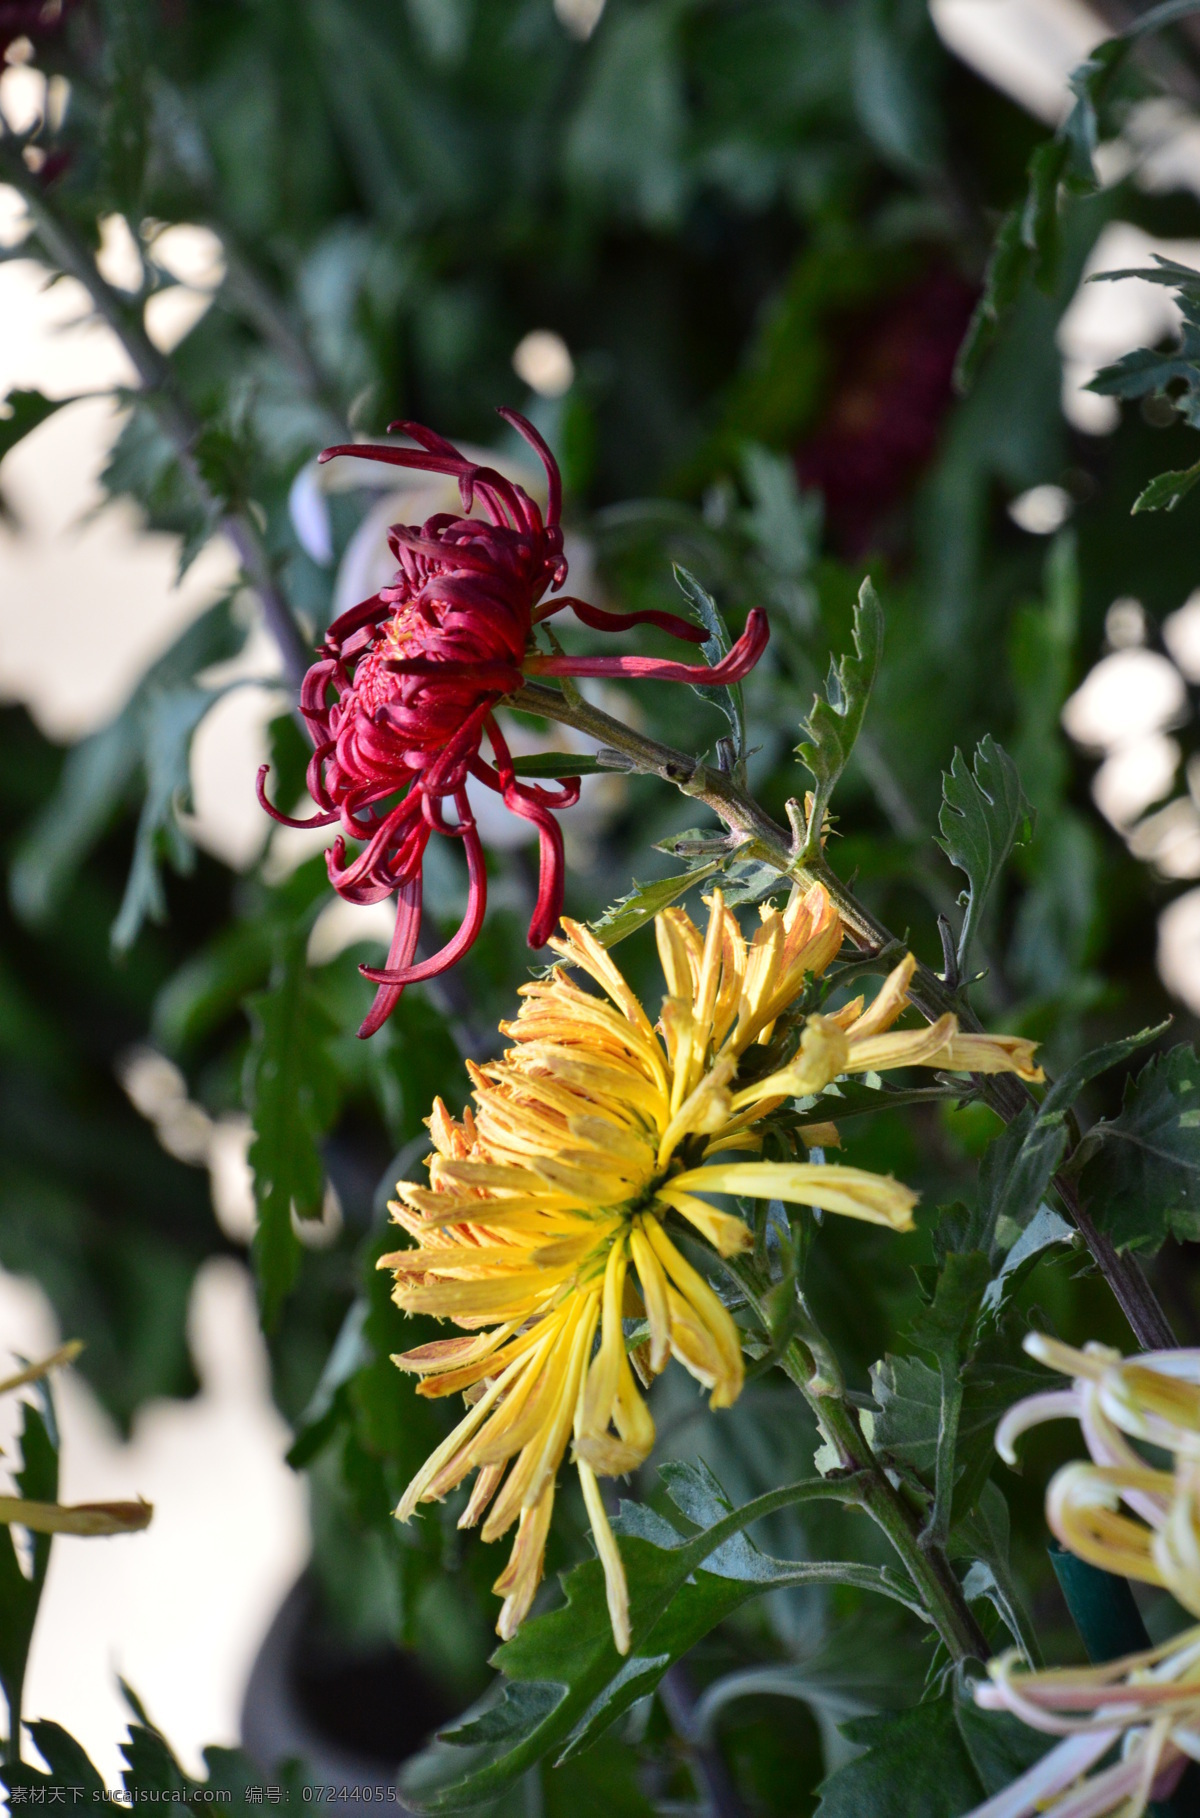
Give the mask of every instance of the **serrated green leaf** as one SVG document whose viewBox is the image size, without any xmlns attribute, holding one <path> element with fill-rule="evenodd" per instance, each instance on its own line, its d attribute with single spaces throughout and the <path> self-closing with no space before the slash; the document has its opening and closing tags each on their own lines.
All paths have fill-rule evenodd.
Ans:
<svg viewBox="0 0 1200 1818">
<path fill-rule="evenodd" d="M 651 1693 L 669 1666 L 750 1597 L 789 1585 L 848 1582 L 879 1591 L 911 1606 L 912 1590 L 894 1573 L 842 1562 L 779 1562 L 740 1540 L 745 1527 L 773 1510 L 824 1499 L 847 1500 L 847 1487 L 818 1478 L 770 1492 L 685 1539 L 660 1515 L 642 1505 L 624 1505 L 615 1526 L 629 1586 L 632 1647 L 625 1659 L 615 1651 L 605 1600 L 603 1574 L 597 1560 L 578 1566 L 563 1578 L 566 1605 L 531 1621 L 493 1657 L 505 1676 L 501 1690 L 413 1763 L 404 1776 L 404 1798 L 419 1811 L 450 1811 L 473 1805 L 503 1789 L 534 1763 L 551 1754 L 560 1761 L 589 1745 L 637 1700 Z M 706 1477 L 676 1473 L 673 1484 L 686 1497 L 716 1496 Z"/>
<path fill-rule="evenodd" d="M 249 1153 L 258 1217 L 253 1250 L 265 1323 L 271 1324 L 294 1280 L 301 1256 L 291 1217 L 316 1218 L 322 1213 L 326 1177 L 318 1142 L 334 1119 L 340 1082 L 327 1045 L 336 1028 L 313 989 L 306 961 L 307 928 L 304 924 L 282 942 L 269 989 L 247 1001 L 254 1033 L 246 1064 L 246 1091 L 255 1130 Z"/>
<path fill-rule="evenodd" d="M 1049 1740 L 1005 1713 L 984 1712 L 975 1706 L 967 1689 L 957 1687 L 898 1716 L 853 1719 L 841 1731 L 862 1753 L 823 1782 L 816 1818 L 960 1818 L 987 1797 L 1000 1792 L 1047 1750 Z"/>
<path fill-rule="evenodd" d="M 16 388 L 10 391 L 0 405 L 0 461 L 27 436 L 60 409 L 76 401 L 74 397 L 51 399 L 36 390 Z"/>
<path fill-rule="evenodd" d="M 982 1488 L 975 1507 L 957 1522 L 947 1548 L 950 1558 L 972 1562 L 963 1582 L 964 1595 L 972 1602 L 982 1598 L 989 1601 L 1007 1627 L 1015 1645 L 1021 1648 L 1027 1660 L 1036 1667 L 1042 1662 L 1034 1624 L 1020 1586 L 1012 1570 L 1010 1556 L 1011 1524 L 1007 1502 L 997 1483 L 989 1478 Z"/>
<path fill-rule="evenodd" d="M 86 857 L 104 832 L 146 758 L 148 732 L 156 700 L 185 689 L 202 670 L 238 654 L 247 632 L 234 618 L 230 599 L 223 599 L 203 613 L 149 669 L 114 722 L 74 747 L 65 760 L 56 793 L 39 813 L 36 825 L 18 845 L 10 879 L 11 898 L 19 916 L 34 924 L 46 920 Z"/>
<path fill-rule="evenodd" d="M 604 947 L 611 947 L 635 932 L 694 885 L 721 869 L 722 859 L 715 859 L 681 874 L 645 883 L 634 882 L 632 890 L 625 897 L 620 898 L 591 925 L 591 930 Z"/>
<path fill-rule="evenodd" d="M 1120 1249 L 1156 1248 L 1170 1235 L 1185 1240 L 1200 1238 L 1200 1059 L 1193 1048 L 1182 1045 L 1152 1059 L 1136 1078 L 1127 1082 L 1122 1109 L 1115 1119 L 1095 1125 L 1086 1138 L 1087 1163 L 1080 1181 L 1090 1213 Z"/>
<path fill-rule="evenodd" d="M 1163 472 L 1149 483 L 1138 496 L 1132 507 L 1133 516 L 1146 511 L 1173 510 L 1200 480 L 1200 460 L 1190 468 Z"/>
<path fill-rule="evenodd" d="M 1066 1151 L 1069 1133 L 1065 1115 L 1088 1084 L 1161 1035 L 1167 1024 L 1161 1024 L 1091 1051 L 1071 1066 L 1053 1086 L 1040 1105 L 1029 1104 L 988 1147 L 981 1164 L 975 1209 L 954 1236 L 955 1247 L 984 1250 L 994 1265 L 999 1254 L 1005 1256 L 987 1297 L 989 1309 L 995 1312 L 1015 1284 L 1014 1267 L 1032 1259 L 1037 1249 L 1058 1240 L 1054 1224 L 1043 1225 L 1037 1245 L 1017 1254 L 1013 1242 L 1000 1243 L 998 1234 L 1015 1231 L 1025 1233 L 1042 1211 L 1055 1218 L 1041 1203 Z"/>
<path fill-rule="evenodd" d="M 712 667 L 727 656 L 732 647 L 732 638 L 724 619 L 713 598 L 690 572 L 680 564 L 673 564 L 674 576 L 690 605 L 696 620 L 710 634 L 700 648 L 707 663 Z M 743 764 L 746 752 L 746 726 L 743 688 L 740 683 L 723 686 L 692 684 L 694 692 L 718 707 L 728 721 L 733 739 L 736 763 Z"/>
<path fill-rule="evenodd" d="M 121 906 L 110 935 L 115 951 L 124 953 L 134 944 L 146 920 L 161 923 L 166 919 L 166 903 L 160 868 L 167 861 L 179 875 L 188 875 L 195 865 L 194 847 L 179 821 L 178 810 L 191 808 L 191 744 L 196 731 L 219 694 L 213 690 L 190 687 L 151 693 L 144 705 L 142 758 L 146 790 L 136 832 L 133 857 Z"/>
<path fill-rule="evenodd" d="M 970 952 L 988 895 L 997 881 L 1015 843 L 1030 839 L 1035 813 L 1023 792 L 1015 764 L 988 733 L 976 748 L 973 769 L 969 769 L 959 750 L 954 753 L 950 773 L 943 773 L 943 803 L 938 816 L 942 837 L 938 842 L 953 864 L 967 875 L 966 908 L 957 949 L 959 975 L 966 976 Z"/>
<path fill-rule="evenodd" d="M 934 1494 L 942 1442 L 943 1395 L 940 1371 L 919 1358 L 887 1356 L 872 1369 L 872 1387 L 878 1410 L 874 1416 L 872 1445 L 878 1454 L 914 1475 Z M 964 1367 L 954 1443 L 951 1516 L 956 1522 L 973 1508 L 992 1465 L 994 1427 L 1008 1408 L 1023 1395 L 1034 1391 L 1041 1379 L 1036 1372 L 1005 1362 L 1006 1348 L 997 1344 L 983 1344 Z"/>
<path fill-rule="evenodd" d="M 31 1721 L 27 1726 L 34 1745 L 48 1766 L 50 1783 L 71 1788 L 78 1787 L 92 1800 L 106 1798 L 103 1779 L 80 1744 L 58 1723 L 44 1719 Z"/>
<path fill-rule="evenodd" d="M 0 1528 L 0 1683 L 8 1709 L 10 1737 L 19 1738 L 24 1684 L 30 1645 L 50 1558 L 53 1536 L 47 1533 L 28 1533 L 29 1573 L 25 1575 L 10 1525 Z M 58 1495 L 58 1436 L 51 1390 L 46 1380 L 39 1380 L 32 1388 L 35 1399 L 22 1402 L 22 1429 L 19 1437 L 22 1465 L 14 1480 L 23 1500 L 54 1503 Z"/>
<path fill-rule="evenodd" d="M 909 1335 L 915 1348 L 933 1353 L 939 1381 L 939 1410 L 934 1466 L 934 1497 L 925 1532 L 927 1541 L 944 1546 L 949 1530 L 952 1503 L 958 1472 L 957 1446 L 964 1391 L 964 1365 L 972 1347 L 977 1318 L 990 1275 L 988 1258 L 980 1252 L 953 1253 L 945 1257 L 932 1302 L 916 1319 Z"/>
<path fill-rule="evenodd" d="M 297 1424 L 293 1442 L 286 1459 L 293 1470 L 301 1470 L 315 1458 L 335 1430 L 345 1397 L 344 1392 L 351 1379 L 373 1357 L 364 1332 L 369 1310 L 367 1301 L 360 1297 L 351 1304 L 308 1405 Z"/>
<path fill-rule="evenodd" d="M 889 164 L 906 175 L 934 181 L 945 159 L 945 131 L 937 96 L 943 73 L 945 50 L 933 29 L 927 6 L 907 0 L 869 0 L 869 4 L 856 8 L 853 81 L 855 107 L 864 132 Z"/>
<path fill-rule="evenodd" d="M 818 851 L 826 813 L 833 792 L 851 754 L 860 731 L 882 657 L 884 633 L 883 611 L 869 577 L 861 585 L 853 616 L 853 653 L 832 662 L 823 695 L 815 696 L 813 707 L 801 730 L 807 735 L 796 747 L 796 755 L 813 776 L 815 785 L 806 831 L 805 856 L 812 856 Z"/>
</svg>

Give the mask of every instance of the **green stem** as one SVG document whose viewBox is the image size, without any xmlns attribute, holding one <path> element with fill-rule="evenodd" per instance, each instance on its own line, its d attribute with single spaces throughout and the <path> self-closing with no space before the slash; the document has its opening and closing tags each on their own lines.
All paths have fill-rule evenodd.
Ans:
<svg viewBox="0 0 1200 1818">
<path fill-rule="evenodd" d="M 990 1651 L 942 1546 L 921 1541 L 921 1518 L 892 1483 L 865 1436 L 857 1412 L 849 1401 L 835 1353 L 814 1319 L 804 1297 L 798 1294 L 798 1331 L 780 1355 L 780 1365 L 811 1407 L 823 1436 L 837 1452 L 840 1469 L 857 1482 L 855 1501 L 885 1534 L 920 1597 L 926 1613 L 954 1661 L 988 1658 Z M 724 1266 L 737 1282 L 767 1333 L 771 1327 L 758 1285 L 747 1267 L 729 1260 Z"/>
<path fill-rule="evenodd" d="M 535 683 L 527 683 L 509 699 L 513 707 L 571 727 L 597 739 L 614 757 L 614 766 L 658 776 L 709 808 L 727 827 L 730 854 L 766 863 L 804 887 L 819 882 L 836 906 L 853 943 L 872 955 L 899 944 L 896 937 L 856 898 L 831 869 L 823 855 L 805 855 L 803 806 L 794 799 L 788 803 L 790 832 L 771 818 L 730 773 L 707 765 L 691 755 L 647 738 L 589 703 Z M 1120 1253 L 1089 1216 L 1071 1179 L 1061 1172 L 1055 1178 L 1056 1188 L 1095 1262 L 1109 1284 L 1139 1345 L 1146 1350 L 1174 1348 L 1177 1342 L 1161 1306 L 1135 1259 Z M 982 1025 L 956 989 L 919 961 L 908 994 L 913 1004 L 931 1023 L 948 1012 L 956 1015 L 962 1027 L 979 1033 Z M 1007 1124 L 1034 1100 L 1027 1086 L 1012 1075 L 973 1076 L 981 1096 Z"/>
<path fill-rule="evenodd" d="M 218 498 L 206 480 L 196 455 L 203 428 L 181 390 L 169 361 L 149 340 L 137 309 L 102 277 L 88 245 L 74 226 L 56 211 L 10 140 L 0 145 L 0 160 L 6 180 L 19 191 L 31 213 L 36 234 L 50 261 L 85 287 L 96 313 L 116 335 L 134 366 L 142 393 L 154 403 L 161 425 L 201 506 L 211 514 L 236 551 L 248 581 L 260 599 L 266 625 L 279 649 L 288 683 L 298 690 L 312 656 L 277 581 L 257 524 L 248 509 Z"/>
</svg>

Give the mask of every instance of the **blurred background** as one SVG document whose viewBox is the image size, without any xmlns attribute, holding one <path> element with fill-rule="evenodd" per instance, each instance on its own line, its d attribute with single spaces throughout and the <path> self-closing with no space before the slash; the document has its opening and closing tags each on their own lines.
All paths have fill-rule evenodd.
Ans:
<svg viewBox="0 0 1200 1818">
<path fill-rule="evenodd" d="M 1178 334 L 1179 310 L 1161 285 L 1087 280 L 1161 255 L 1200 266 L 1200 28 L 1187 24 L 1140 60 L 1099 159 L 1105 187 L 1067 211 L 1053 283 L 1023 290 L 967 397 L 951 381 L 999 214 L 1020 194 L 1028 154 L 1068 110 L 1070 71 L 1143 8 L 1113 0 L 345 0 L 9 0 L 0 6 L 0 109 L 52 211 L 96 258 L 120 320 L 103 322 L 79 280 L 46 270 L 19 183 L 0 184 L 0 390 L 66 404 L 0 444 L 0 822 L 7 871 L 0 1000 L 0 1339 L 26 1355 L 78 1335 L 88 1347 L 60 1393 L 67 1497 L 148 1496 L 150 1532 L 97 1545 L 59 1542 L 33 1653 L 28 1709 L 66 1724 L 115 1780 L 123 1673 L 194 1770 L 202 1743 L 237 1741 L 252 1667 L 261 1689 L 246 1737 L 308 1718 L 264 1714 L 262 1641 L 304 1568 L 317 1655 L 374 1661 L 377 1681 L 403 1645 L 452 1709 L 482 1683 L 496 1559 L 433 1517 L 400 1534 L 387 1512 L 438 1425 L 386 1360 L 409 1339 L 374 1278 L 391 1181 L 416 1167 L 432 1092 L 463 1102 L 462 1054 L 484 1052 L 524 970 L 536 857 L 519 822 L 488 816 L 493 914 L 462 971 L 416 990 L 371 1045 L 353 1038 L 367 992 L 354 967 L 386 943 L 391 914 L 330 899 L 317 836 L 270 827 L 253 797 L 258 764 L 271 760 L 282 807 L 305 800 L 282 663 L 231 545 L 188 493 L 118 325 L 138 322 L 200 423 L 213 486 L 250 519 L 308 636 L 387 578 L 386 526 L 444 508 L 438 485 L 359 462 L 316 468 L 320 446 L 416 417 L 537 485 L 493 408 L 514 403 L 543 429 L 564 467 L 573 592 L 618 604 L 671 604 L 671 559 L 693 568 L 736 620 L 755 602 L 772 614 L 772 653 L 748 683 L 755 789 L 776 813 L 798 782 L 788 752 L 867 570 L 882 592 L 890 634 L 879 694 L 839 801 L 835 864 L 930 961 L 958 885 L 933 843 L 942 769 L 989 730 L 1014 754 L 1040 822 L 992 923 L 982 1001 L 994 1023 L 1047 1041 L 1052 1060 L 1171 1012 L 1188 1040 L 1200 1011 L 1200 572 L 1193 516 L 1129 517 L 1149 477 L 1193 462 L 1195 435 L 1166 401 L 1122 405 L 1085 387 L 1104 363 Z M 262 1104 L 263 998 L 295 983 L 314 1112 L 303 1131 L 323 1185 L 295 1220 L 294 1282 L 261 1332 L 248 1256 L 256 1215 L 249 1147 Z M 592 777 L 567 820 L 570 912 L 587 917 L 671 861 L 651 851 L 695 817 L 655 783 Z M 862 1374 L 903 1320 L 913 1259 L 856 1235 L 828 1234 L 824 1311 Z M 945 1200 L 973 1163 L 985 1112 L 868 1129 L 854 1158 L 894 1167 Z M 663 1384 L 666 1449 L 723 1443 L 723 1480 L 747 1491 L 806 1433 L 771 1439 L 772 1390 L 762 1385 L 738 1440 L 701 1441 L 690 1400 Z M 676 744 L 712 744 L 722 723 L 683 689 L 595 696 Z M 799 1811 L 831 1745 L 820 1713 L 754 1790 L 761 1809 Z M 785 1655 L 825 1612 L 791 1593 L 726 1647 Z M 426 900 L 448 928 L 461 910 L 465 880 L 435 842 Z M 349 1716 L 323 1739 L 332 1759 L 389 1757 Z M 1198 1281 L 1175 1257 L 1158 1285 L 1194 1330 Z M 725 1740 L 748 1751 L 766 1719 L 751 1702 Z M 579 1552 L 581 1523 L 567 1514 L 557 1565 Z M 547 729 L 512 723 L 518 748 L 546 749 Z M 652 977 L 646 943 L 627 949 L 634 974 Z M 1039 1291 L 1088 1298 L 1089 1281 Z"/>
</svg>

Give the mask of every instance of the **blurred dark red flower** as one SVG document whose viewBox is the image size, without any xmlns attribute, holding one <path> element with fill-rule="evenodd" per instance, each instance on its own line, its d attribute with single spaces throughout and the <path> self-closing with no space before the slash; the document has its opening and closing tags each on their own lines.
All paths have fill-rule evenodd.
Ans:
<svg viewBox="0 0 1200 1818">
<path fill-rule="evenodd" d="M 943 423 L 953 401 L 953 367 L 977 297 L 977 290 L 954 271 L 938 265 L 864 316 L 852 316 L 845 326 L 842 359 L 822 419 L 794 455 L 801 485 L 821 491 L 833 540 L 844 554 L 858 558 L 870 548 L 885 517 L 902 500 L 937 452 Z"/>
<path fill-rule="evenodd" d="M 326 855 L 331 883 L 347 901 L 364 905 L 397 893 L 397 923 L 385 967 L 361 969 L 380 989 L 359 1034 L 373 1034 L 394 1008 L 405 985 L 444 971 L 465 953 L 479 933 L 486 907 L 486 866 L 466 787 L 469 776 L 500 794 L 507 809 L 537 826 L 540 842 L 540 887 L 528 935 L 531 947 L 544 946 L 561 913 L 564 885 L 563 841 L 554 813 L 578 801 L 579 778 L 561 780 L 557 790 L 519 780 L 493 709 L 528 676 L 634 676 L 721 684 L 741 679 L 759 658 L 769 636 L 765 615 L 756 608 L 729 655 L 713 668 L 635 656 L 577 658 L 532 650 L 533 626 L 567 606 L 591 629 L 619 631 L 645 622 L 697 643 L 706 633 L 666 612 L 611 613 L 569 596 L 543 601 L 565 582 L 559 469 L 541 436 L 517 412 L 501 410 L 502 415 L 539 454 L 548 478 L 546 518 L 524 489 L 493 469 L 470 460 L 437 434 L 411 422 L 388 426 L 419 444 L 417 449 L 361 444 L 326 449 L 322 461 L 344 454 L 449 475 L 459 481 L 464 513 L 480 503 L 487 519 L 439 513 L 420 527 L 392 526 L 388 539 L 399 566 L 391 584 L 332 623 L 303 685 L 300 706 L 315 744 L 306 779 L 319 813 L 306 823 L 279 814 L 265 797 L 265 765 L 258 775 L 259 800 L 284 825 L 342 825 Z M 463 841 L 469 876 L 468 908 L 457 934 L 433 957 L 414 961 L 421 919 L 423 856 L 433 832 Z M 343 835 L 362 845 L 350 858 Z M 485 733 L 493 760 L 481 755 Z"/>
</svg>

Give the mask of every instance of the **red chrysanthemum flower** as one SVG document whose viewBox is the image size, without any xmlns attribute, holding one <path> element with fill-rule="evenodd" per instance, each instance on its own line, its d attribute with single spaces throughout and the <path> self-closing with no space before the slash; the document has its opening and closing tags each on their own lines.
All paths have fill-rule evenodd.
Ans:
<svg viewBox="0 0 1200 1818">
<path fill-rule="evenodd" d="M 533 625 L 567 606 L 590 628 L 619 631 L 645 622 L 697 643 L 706 633 L 666 612 L 610 613 L 567 595 L 541 603 L 565 582 L 559 469 L 541 435 L 514 410 L 499 412 L 539 454 L 549 480 L 546 518 L 521 486 L 468 459 L 441 436 L 407 421 L 388 426 L 420 444 L 417 450 L 366 444 L 327 448 L 319 459 L 345 455 L 450 475 L 459 481 L 464 513 L 478 500 L 489 519 L 439 513 L 420 527 L 392 526 L 388 541 L 400 566 L 391 584 L 339 617 L 330 627 L 303 684 L 300 705 L 315 745 L 306 780 L 319 813 L 300 823 L 280 814 L 265 797 L 265 765 L 258 777 L 259 800 L 272 818 L 292 826 L 342 825 L 326 855 L 331 883 L 347 901 L 365 905 L 397 893 L 397 922 L 385 968 L 360 968 L 380 988 L 359 1035 L 373 1034 L 394 1008 L 405 985 L 444 971 L 465 953 L 479 932 L 486 906 L 486 866 L 466 787 L 469 775 L 500 794 L 507 809 L 537 825 L 540 841 L 540 883 L 528 937 L 531 947 L 544 946 L 560 915 L 564 888 L 563 841 L 553 812 L 578 801 L 579 778 L 561 780 L 558 791 L 519 780 L 493 710 L 529 676 L 635 676 L 720 684 L 741 680 L 762 654 L 768 635 L 765 613 L 752 609 L 744 634 L 714 668 L 634 656 L 575 658 L 531 650 Z M 468 908 L 459 931 L 435 956 L 414 962 L 421 917 L 422 857 L 434 831 L 463 841 L 469 876 Z M 344 835 L 362 844 L 357 856 L 348 858 Z M 491 764 L 480 753 L 485 732 L 492 752 Z M 456 821 L 445 819 L 446 801 L 453 801 Z"/>
</svg>

